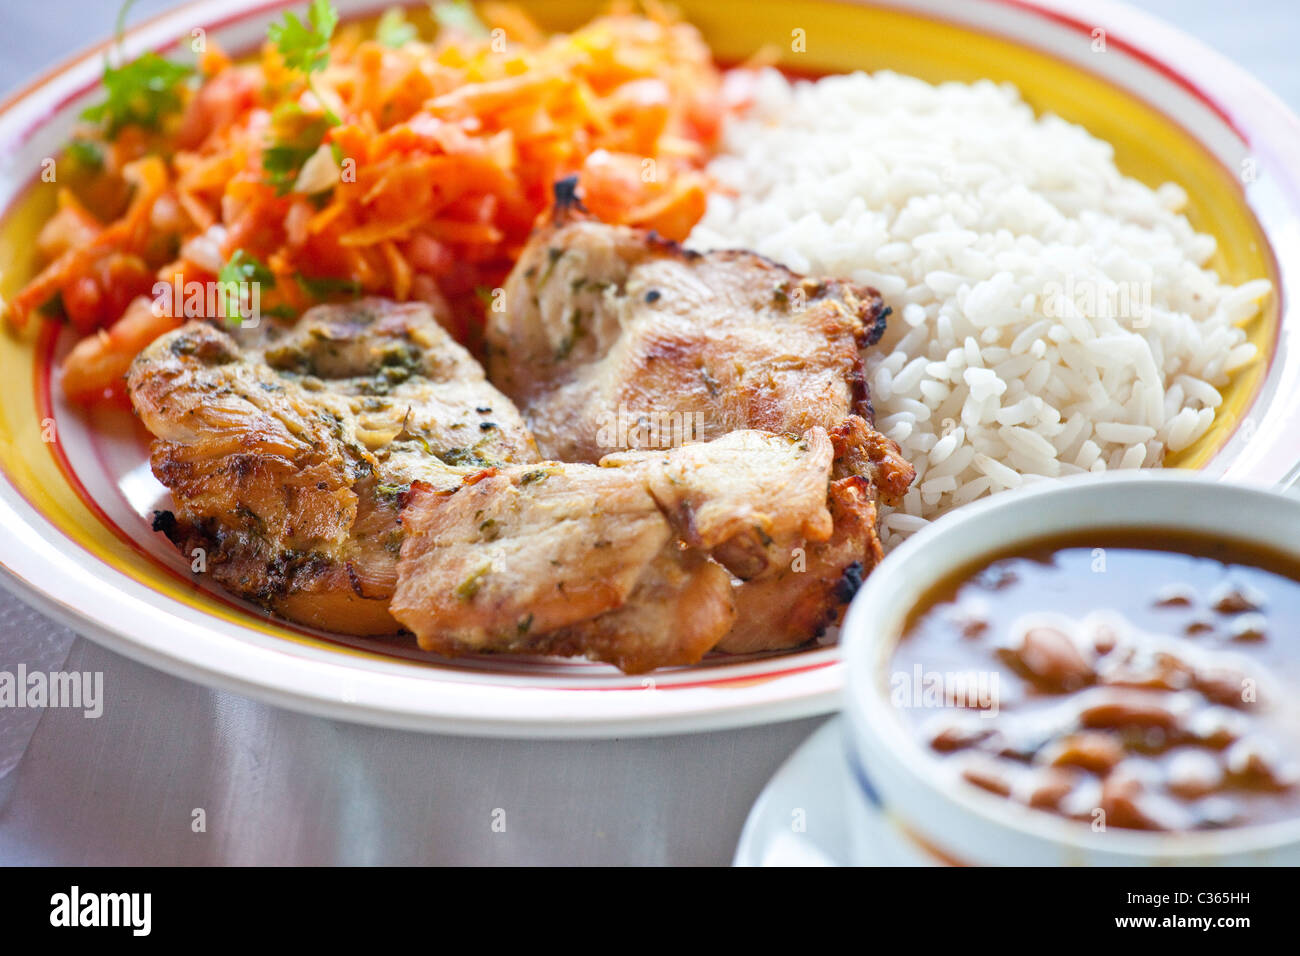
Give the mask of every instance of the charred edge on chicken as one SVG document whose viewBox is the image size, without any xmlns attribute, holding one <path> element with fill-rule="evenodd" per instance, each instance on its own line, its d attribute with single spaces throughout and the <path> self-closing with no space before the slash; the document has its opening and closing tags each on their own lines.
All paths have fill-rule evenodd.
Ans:
<svg viewBox="0 0 1300 956">
<path fill-rule="evenodd" d="M 579 177 L 575 174 L 556 181 L 553 185 L 554 207 L 553 213 L 555 221 L 558 224 L 566 219 L 571 211 L 587 214 L 587 210 L 578 195 L 578 189 Z"/>
</svg>

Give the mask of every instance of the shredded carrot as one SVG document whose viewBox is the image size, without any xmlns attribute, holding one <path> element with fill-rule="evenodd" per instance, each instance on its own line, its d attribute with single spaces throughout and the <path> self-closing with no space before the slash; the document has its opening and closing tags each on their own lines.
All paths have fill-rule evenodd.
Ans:
<svg viewBox="0 0 1300 956">
<path fill-rule="evenodd" d="M 435 302 L 472 345 L 480 329 L 483 292 L 499 286 L 539 215 L 549 207 L 554 181 L 575 173 L 592 210 L 608 221 L 634 224 L 682 240 L 702 214 L 708 185 L 703 169 L 717 138 L 723 106 L 720 75 L 697 31 L 653 5 L 647 17 L 619 11 L 592 21 L 572 34 L 548 36 L 520 9 L 506 3 L 483 4 L 481 32 L 443 28 L 435 38 L 388 47 L 356 25 L 342 27 L 331 39 L 327 65 L 309 79 L 289 68 L 269 42 L 254 61 L 239 63 L 210 45 L 180 114 L 151 134 L 127 125 L 103 146 L 103 166 L 82 197 L 69 197 L 51 234 L 51 262 L 11 303 L 9 320 L 21 327 L 40 309 L 62 311 L 84 333 L 107 327 L 75 348 L 65 370 L 65 388 L 75 398 L 90 399 L 112 385 L 131 357 L 165 326 L 130 304 L 162 276 L 207 281 L 239 251 L 267 266 L 276 281 L 261 305 L 298 311 L 315 301 L 300 277 L 335 280 L 332 288 Z M 309 140 L 299 169 L 277 185 L 268 177 L 267 149 L 290 131 L 323 130 L 317 150 Z M 60 229 L 86 238 L 70 245 L 55 242 Z"/>
</svg>

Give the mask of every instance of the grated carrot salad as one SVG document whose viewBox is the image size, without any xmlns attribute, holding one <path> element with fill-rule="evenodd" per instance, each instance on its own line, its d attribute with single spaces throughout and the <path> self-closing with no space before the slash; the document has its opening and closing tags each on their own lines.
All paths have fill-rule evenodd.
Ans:
<svg viewBox="0 0 1300 956">
<path fill-rule="evenodd" d="M 170 106 L 153 92 L 122 95 L 117 129 L 100 124 L 74 141 L 68 156 L 79 170 L 39 237 L 39 251 L 49 264 L 9 303 L 8 320 L 20 329 L 41 314 L 62 317 L 83 334 L 64 366 L 63 385 L 70 398 L 88 402 L 116 391 L 133 356 L 183 319 L 156 314 L 150 292 L 156 282 L 210 282 L 233 274 L 261 278 L 261 310 L 288 316 L 321 301 L 362 293 L 426 301 L 462 342 L 476 343 L 484 302 L 503 281 L 538 216 L 547 209 L 555 180 L 577 173 L 587 207 L 606 221 L 631 224 L 682 240 L 704 212 L 708 184 L 703 169 L 718 135 L 723 110 L 720 75 L 699 33 L 656 6 L 642 16 L 619 8 L 570 34 L 547 36 L 516 6 L 485 3 L 475 11 L 456 3 L 430 42 L 395 11 L 381 19 L 378 33 L 355 24 L 321 31 L 319 52 L 301 32 L 264 45 L 256 62 L 238 63 L 210 44 L 198 60 L 197 83 L 176 84 L 174 109 L 152 122 L 133 122 L 143 109 Z M 305 69 L 294 69 L 291 41 L 303 37 Z M 312 15 L 332 16 L 324 0 L 314 0 Z"/>
</svg>

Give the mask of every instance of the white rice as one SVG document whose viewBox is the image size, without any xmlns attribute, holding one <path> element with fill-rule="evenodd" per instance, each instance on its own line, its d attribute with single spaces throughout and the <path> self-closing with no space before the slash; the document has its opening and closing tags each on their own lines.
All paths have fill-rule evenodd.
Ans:
<svg viewBox="0 0 1300 956">
<path fill-rule="evenodd" d="M 844 75 L 792 84 L 773 70 L 761 75 L 754 109 L 730 123 L 711 171 L 732 195 L 715 194 L 688 244 L 698 249 L 748 247 L 802 272 L 850 278 L 877 287 L 894 311 L 883 344 L 864 355 L 878 428 L 898 443 L 918 474 L 901 507 L 882 518 L 887 547 L 952 507 L 1042 478 L 1160 465 L 1166 454 L 1192 445 L 1210 427 L 1229 376 L 1257 358 L 1240 325 L 1255 317 L 1271 285 L 1259 279 L 1233 289 L 1205 266 L 1215 252 L 1215 238 L 1195 232 L 1181 212 L 1187 196 L 1175 183 L 1152 189 L 1118 173 L 1111 145 L 1052 115 L 1037 118 L 1012 86 L 985 83 L 936 85 L 890 73 Z"/>
</svg>

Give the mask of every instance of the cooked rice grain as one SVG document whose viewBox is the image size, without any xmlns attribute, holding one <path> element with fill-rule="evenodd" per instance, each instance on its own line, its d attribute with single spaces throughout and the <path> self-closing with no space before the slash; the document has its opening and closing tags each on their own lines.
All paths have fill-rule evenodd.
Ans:
<svg viewBox="0 0 1300 956">
<path fill-rule="evenodd" d="M 696 249 L 750 247 L 801 272 L 848 277 L 877 286 L 894 312 L 886 339 L 864 356 L 879 428 L 898 442 L 917 469 L 917 480 L 898 511 L 884 514 L 886 545 L 896 543 L 951 507 L 1035 480 L 1110 469 L 1159 466 L 1167 454 L 1189 447 L 1210 428 L 1230 375 L 1258 358 L 1240 326 L 1254 318 L 1271 287 L 1266 279 L 1228 287 L 1206 265 L 1215 252 L 1215 238 L 1195 232 L 1181 211 L 1188 197 L 1173 183 L 1153 190 L 1117 171 L 1111 145 L 1052 115 L 1037 118 L 1012 87 L 985 82 L 934 86 L 896 73 L 854 74 L 792 84 L 773 70 L 759 77 L 753 109 L 730 124 L 711 171 L 723 186 L 689 240 Z"/>
</svg>

